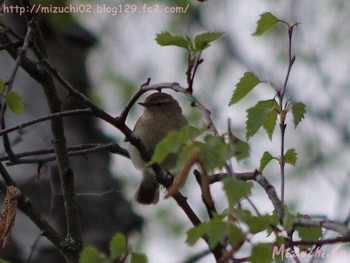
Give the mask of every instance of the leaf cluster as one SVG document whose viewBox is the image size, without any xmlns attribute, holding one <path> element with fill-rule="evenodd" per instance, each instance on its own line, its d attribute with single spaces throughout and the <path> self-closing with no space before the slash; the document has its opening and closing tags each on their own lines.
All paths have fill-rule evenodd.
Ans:
<svg viewBox="0 0 350 263">
<path fill-rule="evenodd" d="M 106 255 L 100 252 L 95 248 L 91 246 L 86 246 L 83 250 L 80 255 L 79 263 L 102 263 L 123 262 L 128 257 L 130 257 L 130 263 L 147 263 L 148 261 L 147 257 L 143 254 L 138 252 L 133 251 L 132 247 L 128 243 L 127 239 L 124 234 L 120 233 L 116 233 L 112 238 L 109 244 L 109 256 Z"/>
</svg>

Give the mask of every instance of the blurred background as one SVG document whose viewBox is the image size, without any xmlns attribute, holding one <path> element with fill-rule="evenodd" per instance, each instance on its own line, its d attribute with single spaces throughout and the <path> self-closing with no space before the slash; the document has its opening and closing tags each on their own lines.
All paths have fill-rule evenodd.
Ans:
<svg viewBox="0 0 350 263">
<path fill-rule="evenodd" d="M 259 85 L 246 99 L 229 108 L 228 103 L 236 84 L 246 71 L 253 71 L 260 79 L 272 82 L 277 88 L 282 86 L 287 70 L 288 58 L 288 39 L 286 25 L 278 25 L 261 37 L 252 37 L 260 13 L 270 12 L 282 20 L 301 23 L 293 33 L 293 52 L 296 56 L 296 61 L 292 69 L 286 95 L 293 101 L 305 103 L 307 108 L 305 119 L 295 131 L 291 119 L 287 119 L 286 148 L 295 148 L 298 153 L 297 167 L 287 167 L 286 202 L 293 211 L 320 218 L 324 217 L 341 222 L 348 222 L 350 218 L 349 174 L 350 168 L 349 156 L 350 100 L 349 78 L 350 68 L 349 37 L 350 23 L 350 2 L 346 0 L 324 0 L 314 1 L 292 0 L 223 0 L 217 1 L 209 0 L 205 2 L 172 0 L 166 1 L 125 1 L 121 0 L 101 1 L 76 1 L 60 3 L 61 4 L 86 5 L 97 11 L 97 6 L 104 7 L 104 11 L 92 13 L 83 12 L 64 16 L 48 16 L 46 23 L 52 27 L 46 32 L 50 39 L 50 32 L 55 32 L 55 37 L 67 36 L 88 46 L 85 53 L 75 59 L 74 65 L 86 61 L 87 83 L 77 82 L 80 87 L 85 86 L 85 92 L 111 114 L 117 116 L 135 91 L 150 77 L 151 83 L 170 82 L 175 81 L 186 87 L 186 53 L 180 48 L 159 46 L 155 40 L 156 34 L 165 31 L 178 35 L 187 35 L 191 37 L 202 32 L 211 31 L 225 32 L 224 36 L 203 53 L 204 63 L 200 66 L 194 86 L 194 95 L 212 111 L 214 120 L 220 132 L 227 131 L 227 118 L 231 120 L 233 131 L 240 137 L 244 139 L 245 111 L 259 100 L 273 99 L 274 91 L 267 85 Z M 124 197 L 135 224 L 126 231 L 134 247 L 148 256 L 150 262 L 174 263 L 188 262 L 191 257 L 206 250 L 205 244 L 200 242 L 192 249 L 185 244 L 185 233 L 192 225 L 172 200 L 161 200 L 157 206 L 140 206 L 134 203 L 133 196 L 140 179 L 140 174 L 125 157 L 113 155 L 107 164 L 112 177 L 118 182 L 118 194 Z M 279 130 L 277 126 L 272 142 L 262 131 L 249 141 L 251 149 L 251 158 L 234 165 L 235 172 L 250 171 L 257 168 L 263 152 L 267 150 L 278 156 L 280 145 Z M 200 191 L 191 176 L 182 191 L 189 197 L 189 202 L 202 219 L 207 219 L 205 208 L 201 202 Z M 125 146 L 121 133 L 104 123 L 95 123 L 97 131 L 107 141 L 116 141 Z M 199 112 L 191 107 L 185 97 L 172 93 L 180 101 L 185 114 L 194 125 L 200 126 L 203 122 Z M 271 212 L 273 208 L 264 191 L 257 186 L 251 198 L 261 212 Z M 325 259 L 316 258 L 313 262 L 349 262 L 350 251 L 347 245 L 341 245 L 338 251 L 346 251 Z M 274 185 L 279 193 L 279 168 L 277 163 L 270 163 L 264 174 Z M 221 185 L 213 185 L 214 198 L 220 208 L 226 207 Z M 144 5 L 160 11 L 170 7 L 185 7 L 186 13 L 158 13 L 145 10 Z M 131 128 L 142 111 L 136 106 L 129 115 L 127 122 Z M 76 54 L 70 41 L 67 48 L 60 55 L 63 70 L 67 64 L 67 50 Z M 213 258 L 209 255 L 196 262 L 213 262 Z M 102 191 L 109 190 L 108 183 L 95 190 Z M 59 49 L 53 44 L 52 53 L 55 58 Z M 117 7 L 119 12 L 114 15 L 109 7 Z M 68 75 L 80 75 L 79 71 L 73 74 L 67 67 Z M 327 246 L 328 253 L 337 246 Z M 142 221 L 142 232 L 134 231 L 140 227 Z M 108 200 L 113 204 L 115 197 Z M 309 258 L 301 262 L 310 262 Z"/>
<path fill-rule="evenodd" d="M 289 118 L 287 130 L 287 148 L 295 148 L 299 154 L 296 167 L 287 167 L 286 201 L 293 211 L 344 222 L 349 220 L 349 159 L 350 91 L 349 86 L 350 60 L 349 50 L 350 2 L 341 0 L 301 1 L 282 1 L 274 0 L 258 1 L 230 0 L 210 1 L 203 3 L 192 1 L 141 1 L 136 4 L 139 9 L 144 4 L 166 6 L 190 6 L 185 14 L 158 14 L 152 13 L 140 14 L 96 15 L 92 16 L 80 15 L 79 19 L 100 39 L 99 46 L 89 55 L 88 66 L 96 92 L 107 109 L 118 114 L 132 94 L 149 76 L 153 83 L 175 81 L 186 86 L 186 53 L 176 47 L 160 47 L 154 40 L 157 33 L 168 31 L 173 34 L 193 36 L 204 31 L 225 31 L 225 36 L 213 44 L 203 55 L 204 62 L 200 67 L 195 83 L 195 96 L 213 111 L 213 119 L 221 132 L 226 132 L 227 118 L 231 119 L 234 131 L 244 139 L 245 110 L 254 105 L 257 100 L 270 99 L 275 95 L 268 85 L 261 85 L 245 99 L 232 107 L 227 106 L 235 85 L 246 71 L 252 71 L 261 79 L 269 81 L 280 87 L 283 83 L 287 69 L 288 39 L 286 26 L 279 25 L 260 38 L 252 36 L 260 14 L 267 11 L 288 22 L 300 22 L 293 35 L 293 51 L 296 56 L 286 95 L 294 102 L 300 101 L 307 105 L 307 113 L 305 119 L 295 131 Z M 180 262 L 195 251 L 185 246 L 183 233 L 189 226 L 188 220 L 184 219 L 172 201 L 163 201 L 156 207 L 136 207 L 146 218 L 143 247 L 150 258 L 150 262 Z M 258 166 L 262 153 L 266 150 L 279 155 L 279 130 L 277 127 L 272 141 L 262 132 L 250 140 L 251 158 L 234 166 L 236 171 L 250 171 Z M 116 156 L 111 167 L 117 177 L 126 181 L 125 194 L 131 199 L 139 179 L 137 172 L 129 173 L 133 168 L 128 161 Z M 191 195 L 199 190 L 190 179 L 184 189 L 184 193 L 191 191 L 190 201 L 205 218 L 204 208 L 201 204 L 199 195 Z M 271 211 L 272 207 L 265 194 L 257 187 L 252 199 L 262 211 Z M 279 191 L 279 176 L 277 163 L 271 163 L 264 174 L 271 180 Z M 202 122 L 195 109 L 191 109 L 184 98 L 179 97 L 186 113 L 196 124 Z M 346 258 L 342 255 L 324 262 L 347 262 L 350 257 L 349 251 Z M 225 202 L 219 184 L 214 194 L 217 202 Z M 140 109 L 136 108 L 129 120 L 131 127 L 140 113 Z M 101 125 L 110 136 L 119 137 L 115 131 Z M 128 165 L 124 173 L 117 172 L 120 165 Z M 131 1 L 120 2 L 125 4 L 137 3 Z M 199 262 L 212 262 L 209 258 Z M 205 248 L 198 244 L 197 250 Z M 159 243 L 161 236 L 166 240 Z"/>
</svg>

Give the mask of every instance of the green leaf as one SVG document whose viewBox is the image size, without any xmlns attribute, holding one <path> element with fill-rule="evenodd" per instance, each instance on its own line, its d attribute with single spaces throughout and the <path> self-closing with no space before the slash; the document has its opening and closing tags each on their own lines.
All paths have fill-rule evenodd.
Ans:
<svg viewBox="0 0 350 263">
<path fill-rule="evenodd" d="M 253 136 L 259 130 L 262 125 L 264 128 L 269 137 L 272 136 L 273 131 L 276 124 L 275 112 L 278 113 L 279 107 L 275 99 L 270 99 L 272 100 L 260 101 L 253 107 L 247 110 L 246 131 L 246 135 L 247 139 Z"/>
<path fill-rule="evenodd" d="M 259 243 L 255 245 L 252 248 L 251 254 L 249 258 L 251 263 L 271 263 L 272 259 L 272 256 L 273 244 L 269 243 Z"/>
<path fill-rule="evenodd" d="M 306 108 L 305 104 L 301 103 L 295 103 L 293 104 L 292 105 L 292 110 L 293 120 L 295 128 L 296 128 L 301 121 L 304 117 L 304 115 L 306 112 Z"/>
<path fill-rule="evenodd" d="M 159 142 L 156 147 L 153 155 L 151 159 L 148 164 L 150 165 L 156 163 L 162 163 L 170 153 L 178 153 L 180 150 L 188 141 L 197 137 L 208 129 L 205 127 L 199 129 L 192 126 L 187 126 L 178 131 L 172 131 L 168 133 L 168 135 Z"/>
<path fill-rule="evenodd" d="M 172 35 L 168 32 L 163 32 L 159 34 L 157 34 L 155 39 L 159 45 L 164 46 L 177 46 L 188 50 L 190 45 L 191 45 L 191 41 L 189 39 L 182 36 Z"/>
<path fill-rule="evenodd" d="M 317 240 L 321 238 L 323 234 L 322 229 L 321 227 L 307 227 L 297 226 L 296 229 L 300 238 L 305 241 L 310 241 Z"/>
<path fill-rule="evenodd" d="M 261 83 L 260 79 L 255 76 L 252 72 L 245 72 L 244 75 L 236 85 L 236 88 L 233 94 L 229 103 L 229 105 L 232 105 L 236 103 L 242 99 L 260 83 Z"/>
<path fill-rule="evenodd" d="M 264 119 L 263 126 L 264 129 L 268 136 L 270 140 L 272 140 L 272 136 L 276 126 L 277 117 L 278 113 L 276 110 L 271 110 L 271 111 L 267 113 Z"/>
<path fill-rule="evenodd" d="M 235 204 L 237 204 L 242 198 L 246 197 L 251 194 L 251 190 L 253 186 L 254 185 L 250 182 L 245 182 L 237 179 L 231 178 L 225 178 L 223 181 L 223 187 L 226 193 L 227 198 L 231 209 L 232 208 L 233 208 Z"/>
<path fill-rule="evenodd" d="M 119 233 L 118 233 L 113 236 L 111 241 L 109 245 L 109 248 L 111 259 L 115 260 L 119 258 L 120 258 L 123 253 L 127 253 L 128 248 L 127 241 L 126 237 L 123 234 Z"/>
<path fill-rule="evenodd" d="M 239 228 L 235 225 L 231 223 L 232 224 L 229 224 L 228 236 L 230 240 L 232 246 L 236 246 L 240 243 L 245 239 L 245 236 L 241 229 Z"/>
<path fill-rule="evenodd" d="M 285 153 L 284 158 L 285 163 L 291 164 L 291 165 L 295 166 L 297 159 L 297 154 L 295 150 L 296 149 L 290 149 Z"/>
<path fill-rule="evenodd" d="M 227 237 L 229 229 L 229 227 L 227 223 L 217 219 L 213 219 L 206 223 L 206 233 L 208 237 L 208 241 L 210 248 L 214 248 L 217 244 L 225 238 Z"/>
<path fill-rule="evenodd" d="M 249 157 L 250 152 L 250 148 L 248 143 L 242 140 L 237 137 L 232 133 L 231 132 L 229 136 L 230 144 L 231 148 L 233 152 L 233 154 L 236 160 L 239 161 Z"/>
<path fill-rule="evenodd" d="M 80 263 L 104 263 L 104 257 L 98 252 L 96 248 L 89 246 L 88 246 L 84 248 L 80 255 L 79 262 Z"/>
<path fill-rule="evenodd" d="M 11 91 L 6 94 L 5 99 L 7 105 L 13 113 L 17 115 L 21 114 L 24 110 L 24 107 L 22 98 L 18 93 L 14 91 Z"/>
<path fill-rule="evenodd" d="M 1 96 L 4 90 L 5 85 L 3 80 L 1 78 L 0 81 L 0 94 Z"/>
<path fill-rule="evenodd" d="M 284 211 L 283 224 L 284 230 L 285 228 L 286 232 L 289 232 L 293 227 L 293 217 L 291 213 L 289 211 L 287 205 L 284 205 L 283 207 Z"/>
<path fill-rule="evenodd" d="M 211 171 L 217 168 L 220 169 L 225 165 L 227 160 L 233 156 L 233 153 L 229 145 L 224 142 L 222 138 L 210 135 L 207 135 L 204 139 L 205 143 L 197 144 L 199 145 L 200 153 L 200 158 L 202 162 L 205 169 L 209 171 Z"/>
<path fill-rule="evenodd" d="M 250 217 L 246 222 L 249 228 L 249 231 L 254 234 L 259 232 L 264 231 L 268 228 L 270 224 L 271 216 L 266 214 L 266 215 L 257 216 L 253 217 Z"/>
<path fill-rule="evenodd" d="M 187 235 L 186 242 L 189 246 L 194 246 L 198 241 L 205 233 L 206 228 L 205 224 L 200 224 L 199 226 L 193 227 L 186 232 L 186 237 Z"/>
<path fill-rule="evenodd" d="M 177 157 L 176 167 L 175 170 L 176 172 L 180 172 L 181 170 L 190 158 L 194 155 L 200 151 L 198 145 L 200 143 L 192 143 L 194 144 L 190 144 L 183 146 Z"/>
<path fill-rule="evenodd" d="M 253 216 L 251 212 L 251 211 L 241 208 L 236 208 L 238 209 L 233 208 L 235 209 L 231 209 L 232 213 L 239 219 L 244 222 L 246 222 Z"/>
<path fill-rule="evenodd" d="M 226 222 L 222 221 L 222 219 L 219 215 L 218 217 L 215 217 L 209 221 L 203 223 L 198 226 L 192 228 L 187 231 L 187 236 L 186 243 L 191 246 L 192 246 L 204 235 L 208 236 L 208 241 L 210 248 L 214 248 L 218 243 L 228 237 L 229 229 L 230 225 Z"/>
<path fill-rule="evenodd" d="M 269 153 L 269 152 L 265 151 L 260 161 L 259 172 L 262 173 L 264 169 L 269 162 L 275 158 Z"/>
<path fill-rule="evenodd" d="M 260 19 L 258 20 L 256 29 L 254 33 L 253 32 L 253 36 L 260 36 L 262 35 L 272 27 L 277 24 L 280 20 L 269 12 L 267 12 L 260 15 Z"/>
<path fill-rule="evenodd" d="M 202 33 L 195 36 L 194 40 L 195 50 L 198 51 L 202 50 L 210 46 L 210 43 L 216 40 L 221 37 L 224 33 L 222 32 L 204 32 L 206 33 Z"/>
<path fill-rule="evenodd" d="M 296 229 L 301 240 L 306 241 L 310 241 L 319 240 L 323 235 L 322 228 L 320 227 L 305 227 L 297 226 Z M 304 249 L 308 249 L 312 247 L 311 243 L 310 245 L 303 245 L 299 248 Z"/>
<path fill-rule="evenodd" d="M 147 263 L 148 261 L 147 257 L 144 254 L 140 253 L 132 252 L 131 255 L 130 259 L 130 263 Z"/>
</svg>

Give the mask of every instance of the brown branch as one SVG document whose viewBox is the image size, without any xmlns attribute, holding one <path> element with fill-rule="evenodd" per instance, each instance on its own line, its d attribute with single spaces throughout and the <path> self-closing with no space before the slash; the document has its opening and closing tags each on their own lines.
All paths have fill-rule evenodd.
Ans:
<svg viewBox="0 0 350 263">
<path fill-rule="evenodd" d="M 214 201 L 213 202 L 212 196 L 210 190 L 210 184 L 209 177 L 202 164 L 199 162 L 200 167 L 201 167 L 202 172 L 201 174 L 198 170 L 194 170 L 194 174 L 197 182 L 200 186 L 202 194 L 202 200 L 206 207 L 207 211 L 208 214 L 210 218 L 213 218 L 213 215 L 217 213 L 217 212 Z"/>
</svg>

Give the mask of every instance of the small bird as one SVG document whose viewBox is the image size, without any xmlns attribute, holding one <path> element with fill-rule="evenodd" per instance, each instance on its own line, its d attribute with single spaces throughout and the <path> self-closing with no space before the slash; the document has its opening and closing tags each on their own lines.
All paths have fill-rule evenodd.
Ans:
<svg viewBox="0 0 350 263">
<path fill-rule="evenodd" d="M 170 131 L 179 130 L 188 124 L 187 119 L 182 114 L 182 110 L 178 102 L 173 97 L 165 93 L 160 92 L 152 94 L 146 98 L 145 102 L 139 103 L 144 109 L 143 113 L 136 123 L 133 132 L 139 137 L 146 147 L 147 147 L 154 152 L 156 146 Z M 143 179 L 135 194 L 135 199 L 138 203 L 146 205 L 155 204 L 159 201 L 159 184 L 156 182 L 153 170 L 147 166 L 146 162 L 143 161 L 138 150 L 133 145 L 129 143 L 127 149 L 134 166 L 142 171 Z M 172 172 L 176 165 L 176 155 L 171 154 L 160 164 L 162 168 Z"/>
</svg>

